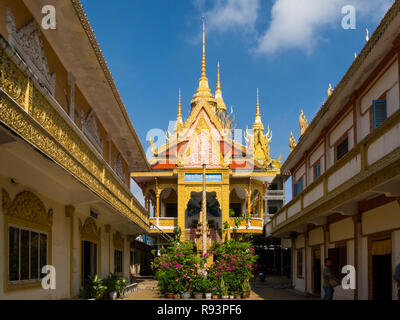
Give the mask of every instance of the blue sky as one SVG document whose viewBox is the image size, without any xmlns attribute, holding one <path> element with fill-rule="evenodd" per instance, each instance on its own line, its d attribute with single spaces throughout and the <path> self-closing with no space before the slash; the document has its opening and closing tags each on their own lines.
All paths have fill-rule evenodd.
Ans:
<svg viewBox="0 0 400 320">
<path fill-rule="evenodd" d="M 301 107 L 310 122 L 326 98 L 329 83 L 336 86 L 354 60 L 354 52 L 359 53 L 366 42 L 366 28 L 373 32 L 386 11 L 393 2 L 391 0 L 141 0 L 81 0 L 138 134 L 146 151 L 149 145 L 145 135 L 152 128 L 167 129 L 169 121 L 176 120 L 179 87 L 182 91 L 183 115 L 187 118 L 191 99 L 197 87 L 201 69 L 201 17 L 205 15 L 207 32 L 206 39 L 207 74 L 211 90 L 215 90 L 218 60 L 220 61 L 223 97 L 227 106 L 233 105 L 238 128 L 251 127 L 254 121 L 256 104 L 256 89 L 260 89 L 260 105 L 264 126 L 269 125 L 273 133 L 271 148 L 271 157 L 285 159 L 289 153 L 288 138 L 292 130 L 297 141 L 300 132 L 298 118 Z M 356 30 L 344 30 L 341 26 L 343 6 L 351 4 L 356 8 Z"/>
</svg>

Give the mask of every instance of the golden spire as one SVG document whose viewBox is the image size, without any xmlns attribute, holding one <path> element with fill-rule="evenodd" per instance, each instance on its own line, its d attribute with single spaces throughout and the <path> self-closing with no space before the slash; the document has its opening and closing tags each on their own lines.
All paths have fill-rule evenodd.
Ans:
<svg viewBox="0 0 400 320">
<path fill-rule="evenodd" d="M 195 98 L 192 100 L 196 100 L 196 98 L 209 98 L 213 99 L 214 98 L 209 87 L 208 79 L 206 76 L 206 67 L 205 46 L 205 20 L 203 16 L 203 46 L 202 61 L 201 76 L 199 82 L 199 86 L 196 93 L 193 98 Z"/>
<path fill-rule="evenodd" d="M 205 19 L 203 16 L 203 32 L 202 34 L 203 38 L 203 42 L 202 63 L 202 77 L 206 77 L 206 65 L 205 48 Z"/>
<path fill-rule="evenodd" d="M 183 125 L 182 111 L 181 108 L 181 89 L 179 89 L 179 96 L 178 109 L 177 122 L 176 120 L 175 130 L 177 130 L 179 131 Z"/>
<path fill-rule="evenodd" d="M 260 110 L 259 99 L 259 90 L 257 87 L 257 99 L 256 116 L 255 121 L 253 126 L 253 130 L 257 129 L 264 130 L 264 127 L 261 118 Z"/>
<path fill-rule="evenodd" d="M 217 81 L 215 94 L 215 98 L 217 102 L 217 111 L 221 111 L 226 112 L 226 106 L 223 100 L 221 87 L 220 76 L 220 66 L 218 61 L 218 68 Z"/>
</svg>

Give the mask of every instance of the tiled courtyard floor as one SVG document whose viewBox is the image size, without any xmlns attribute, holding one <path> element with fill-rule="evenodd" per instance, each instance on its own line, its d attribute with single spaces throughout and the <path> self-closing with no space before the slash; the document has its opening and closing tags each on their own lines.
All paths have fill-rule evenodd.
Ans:
<svg viewBox="0 0 400 320">
<path fill-rule="evenodd" d="M 297 291 L 289 287 L 286 279 L 282 277 L 268 277 L 264 283 L 257 281 L 252 283 L 252 291 L 249 300 L 313 300 L 320 299 L 317 297 L 313 297 Z M 154 280 L 150 279 L 144 279 L 139 282 L 137 290 L 123 300 L 165 300 L 164 296 L 160 295 L 156 287 L 158 283 Z"/>
</svg>

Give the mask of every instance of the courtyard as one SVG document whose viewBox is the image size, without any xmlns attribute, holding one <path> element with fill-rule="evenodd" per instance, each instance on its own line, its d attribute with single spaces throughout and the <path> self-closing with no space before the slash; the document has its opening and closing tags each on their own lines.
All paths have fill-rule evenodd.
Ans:
<svg viewBox="0 0 400 320">
<path fill-rule="evenodd" d="M 314 296 L 309 295 L 293 289 L 290 286 L 289 280 L 285 277 L 277 276 L 267 276 L 265 283 L 258 280 L 251 283 L 252 289 L 249 300 L 319 300 L 319 298 Z M 164 296 L 157 290 L 157 281 L 150 277 L 136 278 L 135 281 L 138 283 L 137 290 L 123 299 L 124 300 L 165 300 Z"/>
</svg>

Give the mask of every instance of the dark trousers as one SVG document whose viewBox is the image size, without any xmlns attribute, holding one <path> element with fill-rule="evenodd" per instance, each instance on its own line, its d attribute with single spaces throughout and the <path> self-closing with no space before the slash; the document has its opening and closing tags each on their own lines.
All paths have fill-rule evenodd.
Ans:
<svg viewBox="0 0 400 320">
<path fill-rule="evenodd" d="M 324 294 L 325 292 L 323 299 L 324 300 L 333 300 L 334 288 L 330 286 L 324 286 L 323 288 L 324 290 Z"/>
</svg>

